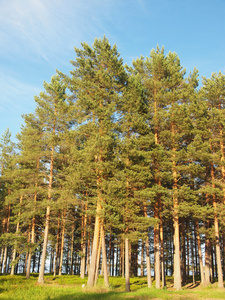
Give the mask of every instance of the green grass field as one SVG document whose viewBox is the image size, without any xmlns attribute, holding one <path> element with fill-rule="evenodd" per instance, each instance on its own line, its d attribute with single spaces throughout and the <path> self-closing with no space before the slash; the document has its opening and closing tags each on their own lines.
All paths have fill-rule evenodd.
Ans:
<svg viewBox="0 0 225 300">
<path fill-rule="evenodd" d="M 25 276 L 19 275 L 12 276 L 8 275 L 6 276 L 0 275 L 0 299 L 23 300 L 30 300 L 34 299 L 43 300 L 52 299 L 59 300 L 66 299 L 70 300 L 74 299 L 87 300 L 91 300 L 95 299 L 99 300 L 108 299 L 112 300 L 127 299 L 172 299 L 183 300 L 187 299 L 191 300 L 204 299 L 225 299 L 225 290 L 219 289 L 217 287 L 217 282 L 207 287 L 203 287 L 200 285 L 193 286 L 191 283 L 183 287 L 182 291 L 174 291 L 172 285 L 172 278 L 167 278 L 167 289 L 156 290 L 154 287 L 154 280 L 152 289 L 147 289 L 147 283 L 146 278 L 137 277 L 131 278 L 131 293 L 125 293 L 125 281 L 122 277 L 109 278 L 110 285 L 109 289 L 104 288 L 103 282 L 103 278 L 99 278 L 97 286 L 91 290 L 86 287 L 87 278 L 82 280 L 77 276 L 64 275 L 60 277 L 56 275 L 55 279 L 52 275 L 45 275 L 45 285 L 37 285 L 37 274 L 32 274 L 30 279 L 28 281 Z"/>
</svg>

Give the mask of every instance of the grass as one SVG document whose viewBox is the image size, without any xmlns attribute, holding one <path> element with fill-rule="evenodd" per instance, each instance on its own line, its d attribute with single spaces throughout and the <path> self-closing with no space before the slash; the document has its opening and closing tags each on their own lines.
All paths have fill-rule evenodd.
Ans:
<svg viewBox="0 0 225 300">
<path fill-rule="evenodd" d="M 118 277 L 109 277 L 110 286 L 107 290 L 104 286 L 102 277 L 99 277 L 98 284 L 92 289 L 86 287 L 87 279 L 88 278 L 82 279 L 78 276 L 74 276 L 66 275 L 53 277 L 52 275 L 45 275 L 45 285 L 37 285 L 37 274 L 32 274 L 30 279 L 27 280 L 24 275 L 18 275 L 12 276 L 8 275 L 4 276 L 0 275 L 0 299 L 21 300 L 46 300 L 50 299 L 59 300 L 66 299 L 70 300 L 74 299 L 85 300 L 91 300 L 95 299 L 100 300 L 107 299 L 111 300 L 150 299 L 174 299 L 178 300 L 217 299 L 225 299 L 225 290 L 217 288 L 217 282 L 207 287 L 204 287 L 198 284 L 194 286 L 190 283 L 184 286 L 181 291 L 175 291 L 172 286 L 172 277 L 167 278 L 167 288 L 158 290 L 154 288 L 154 280 L 152 289 L 147 288 L 147 281 L 145 277 L 137 277 L 131 278 L 131 293 L 125 293 L 125 282 L 124 278 Z"/>
</svg>

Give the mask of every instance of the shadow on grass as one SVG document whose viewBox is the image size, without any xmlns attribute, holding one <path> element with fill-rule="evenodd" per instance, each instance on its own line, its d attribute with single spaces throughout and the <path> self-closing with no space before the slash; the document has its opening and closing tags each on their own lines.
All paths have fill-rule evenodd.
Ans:
<svg viewBox="0 0 225 300">
<path fill-rule="evenodd" d="M 187 289 L 193 289 L 200 285 L 199 281 L 198 283 L 193 284 L 193 283 L 187 287 L 189 288 Z"/>
<path fill-rule="evenodd" d="M 83 300 L 95 300 L 93 299 L 102 300 L 106 300 L 104 299 L 111 300 L 124 299 L 123 293 L 108 291 L 110 292 L 96 293 L 92 292 L 94 293 L 86 292 L 88 293 L 77 292 L 73 294 L 67 293 L 64 294 L 57 297 L 52 298 L 48 298 L 45 300 L 49 299 L 60 300 L 77 300 L 75 299 Z"/>
</svg>

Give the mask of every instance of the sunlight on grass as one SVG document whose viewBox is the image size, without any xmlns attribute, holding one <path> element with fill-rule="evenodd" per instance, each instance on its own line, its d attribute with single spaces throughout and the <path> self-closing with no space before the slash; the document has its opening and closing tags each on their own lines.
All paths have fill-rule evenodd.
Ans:
<svg viewBox="0 0 225 300">
<path fill-rule="evenodd" d="M 125 293 L 125 279 L 120 277 L 109 278 L 110 286 L 108 289 L 104 286 L 104 279 L 100 276 L 97 285 L 91 289 L 87 287 L 87 278 L 82 279 L 78 276 L 74 276 L 66 275 L 53 277 L 52 275 L 45 275 L 45 285 L 37 285 L 37 274 L 32 274 L 31 278 L 27 280 L 25 276 L 17 275 L 11 277 L 10 275 L 4 276 L 0 276 L 0 299 L 21 300 L 46 300 L 50 299 L 61 300 L 66 299 L 70 300 L 74 299 L 85 300 L 91 300 L 95 299 L 100 300 L 107 299 L 111 300 L 134 299 L 175 299 L 179 300 L 204 299 L 225 299 L 225 293 L 223 289 L 218 289 L 216 283 L 207 287 L 198 286 L 192 289 L 187 285 L 180 291 L 174 291 L 172 287 L 172 278 L 167 278 L 168 287 L 165 289 L 156 290 L 154 286 L 154 280 L 152 289 L 147 288 L 147 281 L 145 277 L 137 277 L 131 278 L 131 293 Z"/>
</svg>

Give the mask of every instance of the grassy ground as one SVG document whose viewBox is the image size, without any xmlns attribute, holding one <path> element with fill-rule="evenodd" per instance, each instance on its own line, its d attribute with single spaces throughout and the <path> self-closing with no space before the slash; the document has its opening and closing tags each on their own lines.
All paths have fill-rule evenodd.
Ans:
<svg viewBox="0 0 225 300">
<path fill-rule="evenodd" d="M 217 287 L 217 282 L 207 287 L 203 287 L 197 283 L 194 287 L 191 283 L 184 286 L 181 291 L 174 291 L 172 285 L 172 278 L 167 278 L 167 288 L 165 289 L 158 290 L 154 288 L 154 280 L 152 289 L 147 288 L 146 278 L 134 277 L 136 278 L 131 278 L 131 293 L 125 293 L 125 281 L 122 277 L 109 278 L 110 286 L 108 290 L 104 287 L 102 278 L 99 278 L 97 286 L 92 289 L 86 288 L 87 278 L 83 279 L 83 280 L 76 276 L 65 275 L 60 277 L 56 275 L 55 279 L 52 275 L 45 275 L 45 285 L 37 285 L 37 274 L 32 274 L 30 279 L 28 281 L 25 276 L 19 275 L 12 276 L 8 275 L 6 276 L 0 275 L 0 299 L 23 300 L 45 300 L 50 299 L 59 300 L 66 299 L 70 300 L 74 299 L 85 300 L 91 300 L 95 299 L 100 300 L 107 299 L 112 300 L 137 299 L 135 300 L 144 299 L 167 299 L 186 300 L 209 299 L 225 299 L 225 290 L 219 289 Z"/>
</svg>

